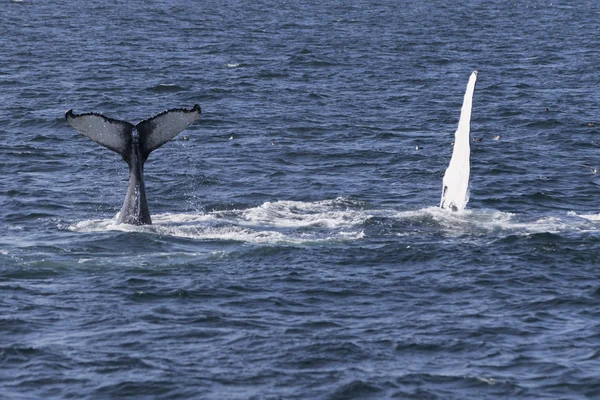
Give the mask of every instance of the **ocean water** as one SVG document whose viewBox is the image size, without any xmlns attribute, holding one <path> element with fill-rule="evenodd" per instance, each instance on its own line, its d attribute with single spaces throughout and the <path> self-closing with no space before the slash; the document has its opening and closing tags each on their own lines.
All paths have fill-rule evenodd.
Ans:
<svg viewBox="0 0 600 400">
<path fill-rule="evenodd" d="M 0 399 L 62 398 L 341 399 L 600 399 L 600 179 L 592 170 L 600 166 L 600 74 L 597 42 L 600 7 L 596 1 L 423 1 L 362 0 L 310 2 L 254 0 L 70 2 L 42 0 L 3 1 L 0 17 Z M 120 157 L 74 131 L 64 120 L 64 111 L 97 112 L 134 123 L 171 107 L 190 107 L 197 103 L 203 108 L 201 120 L 150 156 L 144 171 L 153 226 L 135 227 L 113 223 L 125 195 L 129 171 Z M 473 70 L 480 71 L 473 102 L 470 200 L 464 213 L 437 209 L 467 80 Z"/>
</svg>

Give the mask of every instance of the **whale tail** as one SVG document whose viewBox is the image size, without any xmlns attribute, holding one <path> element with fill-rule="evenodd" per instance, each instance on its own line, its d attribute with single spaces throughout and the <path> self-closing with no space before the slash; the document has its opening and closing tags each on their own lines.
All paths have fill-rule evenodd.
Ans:
<svg viewBox="0 0 600 400">
<path fill-rule="evenodd" d="M 160 147 L 186 128 L 200 117 L 201 110 L 199 105 L 195 105 L 192 109 L 174 109 L 168 110 L 134 125 L 128 122 L 109 118 L 97 113 L 75 114 L 70 110 L 66 112 L 65 117 L 70 125 L 84 135 L 96 142 L 120 154 L 127 163 L 130 171 L 129 183 L 126 196 L 118 218 L 117 222 L 137 225 L 152 224 L 146 198 L 143 171 L 143 166 L 151 152 Z"/>
<path fill-rule="evenodd" d="M 455 141 L 451 160 L 443 178 L 443 186 L 440 207 L 454 211 L 459 211 L 464 209 L 468 201 L 468 189 L 470 174 L 470 125 L 473 95 L 477 78 L 478 72 L 474 71 L 471 75 L 467 85 L 460 116 L 458 127 L 455 133 Z"/>
<path fill-rule="evenodd" d="M 118 153 L 129 163 L 130 154 L 133 149 L 134 131 L 137 131 L 137 135 L 142 164 L 146 161 L 150 153 L 169 141 L 199 118 L 201 113 L 201 108 L 197 104 L 191 109 L 170 109 L 155 116 L 142 121 L 135 125 L 128 122 L 110 118 L 98 113 L 74 114 L 72 110 L 68 110 L 65 115 L 67 122 L 78 131 L 92 140 Z"/>
</svg>

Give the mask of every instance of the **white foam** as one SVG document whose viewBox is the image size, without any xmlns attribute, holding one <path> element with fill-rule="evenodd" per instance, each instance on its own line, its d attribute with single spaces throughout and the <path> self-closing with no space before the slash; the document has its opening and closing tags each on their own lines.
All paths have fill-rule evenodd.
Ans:
<svg viewBox="0 0 600 400">
<path fill-rule="evenodd" d="M 267 202 L 257 207 L 202 213 L 169 213 L 152 215 L 153 225 L 136 226 L 116 223 L 116 219 L 80 221 L 67 228 L 77 232 L 105 232 L 110 231 L 133 232 L 198 240 L 217 240 L 267 244 L 284 243 L 299 244 L 359 240 L 365 237 L 365 223 L 373 217 L 385 220 L 396 220 L 400 222 L 394 235 L 400 237 L 421 235 L 425 232 L 438 232 L 448 237 L 468 236 L 498 238 L 510 235 L 529 235 L 539 233 L 579 233 L 598 230 L 596 221 L 600 220 L 600 215 L 578 215 L 571 213 L 562 217 L 553 216 L 531 219 L 524 215 L 508 213 L 490 209 L 463 210 L 455 212 L 437 207 L 430 207 L 417 210 L 401 211 L 390 209 L 362 210 L 357 203 L 341 198 L 336 199 L 313 202 L 283 201 Z"/>
<path fill-rule="evenodd" d="M 600 220 L 600 214 L 581 214 L 581 215 L 571 212 L 568 214 L 574 216 L 581 218 L 586 219 L 590 221 L 596 221 Z"/>
<path fill-rule="evenodd" d="M 413 225 L 416 221 L 421 226 L 428 226 L 437 227 L 448 236 L 474 235 L 497 235 L 501 236 L 510 235 L 528 235 L 540 233 L 586 232 L 592 230 L 589 224 L 566 217 L 562 218 L 554 216 L 543 217 L 528 221 L 525 216 L 488 209 L 465 210 L 454 212 L 436 207 L 430 207 L 413 211 L 396 212 L 393 218 L 410 221 Z"/>
<path fill-rule="evenodd" d="M 356 211 L 349 209 L 338 209 L 336 202 L 340 199 L 310 203 L 290 201 L 267 202 L 258 207 L 246 210 L 242 214 L 242 218 L 253 224 L 264 225 L 278 227 L 292 227 L 296 228 L 309 227 L 320 227 L 334 229 L 359 225 L 365 222 L 371 216 L 361 211 Z"/>
<path fill-rule="evenodd" d="M 438 226 L 444 231 L 460 235 L 468 233 L 485 232 L 489 232 L 497 230 L 505 230 L 510 226 L 513 215 L 509 213 L 505 213 L 495 210 L 464 210 L 455 212 L 437 207 L 430 207 L 412 211 L 397 212 L 394 217 L 402 220 L 406 219 L 419 221 L 422 225 Z"/>
<path fill-rule="evenodd" d="M 140 226 L 116 223 L 116 219 L 81 221 L 69 227 L 71 231 L 84 232 L 118 231 L 129 232 L 139 232 L 200 240 L 228 240 L 255 243 L 297 243 L 361 239 L 364 235 L 364 231 L 353 229 L 368 219 L 371 215 L 350 209 L 344 198 L 317 202 L 298 202 L 290 201 L 268 202 L 257 207 L 241 210 L 216 211 L 205 214 L 158 214 L 152 216 L 153 224 Z"/>
</svg>

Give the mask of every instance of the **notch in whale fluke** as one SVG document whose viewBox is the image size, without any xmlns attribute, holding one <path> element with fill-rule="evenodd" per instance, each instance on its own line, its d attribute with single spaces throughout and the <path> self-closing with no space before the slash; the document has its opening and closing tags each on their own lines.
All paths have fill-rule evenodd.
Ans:
<svg viewBox="0 0 600 400">
<path fill-rule="evenodd" d="M 135 125 L 128 122 L 107 117 L 101 114 L 95 113 L 76 114 L 70 109 L 64 114 L 68 123 L 82 134 L 96 142 L 120 154 L 129 166 L 130 175 L 127 193 L 122 207 L 117 222 L 139 225 L 151 223 L 150 213 L 147 205 L 143 173 L 143 166 L 150 153 L 166 143 L 194 122 L 199 119 L 201 112 L 200 106 L 196 104 L 190 109 L 177 108 L 168 110 L 142 121 Z"/>
<path fill-rule="evenodd" d="M 135 125 L 128 122 L 107 117 L 99 113 L 74 114 L 72 108 L 65 113 L 65 118 L 70 125 L 81 133 L 96 142 L 124 156 L 130 152 L 134 129 L 138 133 L 141 151 L 145 161 L 151 152 L 166 143 L 198 119 L 201 113 L 201 107 L 197 104 L 190 109 L 178 108 L 167 110 L 152 117 L 142 121 Z"/>
<path fill-rule="evenodd" d="M 477 71 L 473 71 L 469 79 L 463 101 L 458 127 L 455 133 L 455 139 L 452 156 L 448 167 L 443 178 L 443 186 L 440 207 L 454 211 L 459 211 L 464 209 L 468 201 L 468 189 L 470 174 L 470 126 L 473 96 L 478 73 Z"/>
</svg>

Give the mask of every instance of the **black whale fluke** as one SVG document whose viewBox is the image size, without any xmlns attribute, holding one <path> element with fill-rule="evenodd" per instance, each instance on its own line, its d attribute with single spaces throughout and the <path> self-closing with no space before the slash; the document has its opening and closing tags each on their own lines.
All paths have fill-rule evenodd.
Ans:
<svg viewBox="0 0 600 400">
<path fill-rule="evenodd" d="M 196 104 L 192 109 L 177 108 L 168 110 L 142 121 L 135 125 L 128 122 L 110 118 L 98 113 L 74 114 L 72 110 L 68 110 L 65 114 L 65 118 L 70 125 L 81 133 L 96 142 L 120 154 L 127 163 L 130 171 L 129 183 L 126 196 L 118 218 L 117 222 L 137 225 L 152 224 L 147 203 L 143 175 L 143 166 L 151 152 L 162 146 L 194 122 L 199 119 L 201 112 L 200 106 Z"/>
</svg>

